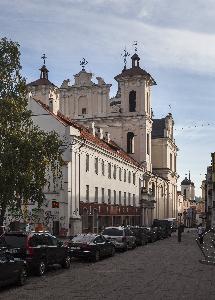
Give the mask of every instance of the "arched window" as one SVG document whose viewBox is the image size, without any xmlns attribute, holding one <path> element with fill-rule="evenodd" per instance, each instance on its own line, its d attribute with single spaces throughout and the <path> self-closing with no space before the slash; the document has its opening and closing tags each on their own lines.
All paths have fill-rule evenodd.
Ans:
<svg viewBox="0 0 215 300">
<path fill-rule="evenodd" d="M 127 135 L 127 153 L 133 154 L 134 152 L 134 133 L 132 132 L 128 132 Z"/>
<path fill-rule="evenodd" d="M 132 90 L 129 94 L 129 112 L 135 112 L 136 110 L 136 91 L 134 91 Z"/>
</svg>

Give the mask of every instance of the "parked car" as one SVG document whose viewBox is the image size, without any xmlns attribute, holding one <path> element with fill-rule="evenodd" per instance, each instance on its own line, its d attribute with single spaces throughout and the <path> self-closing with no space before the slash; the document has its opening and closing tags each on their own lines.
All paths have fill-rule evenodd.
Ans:
<svg viewBox="0 0 215 300">
<path fill-rule="evenodd" d="M 70 251 L 71 256 L 74 257 L 88 259 L 92 259 L 95 261 L 99 261 L 101 257 L 112 256 L 115 254 L 115 247 L 113 243 L 105 238 L 103 235 L 91 234 L 79 234 L 72 238 L 68 243 L 68 244 Z"/>
<path fill-rule="evenodd" d="M 102 234 L 108 239 L 112 240 L 114 243 L 116 250 L 120 250 L 127 251 L 128 249 L 132 249 L 136 247 L 136 239 L 132 231 L 128 228 L 119 226 L 120 227 L 107 227 L 103 230 Z"/>
<path fill-rule="evenodd" d="M 176 218 L 167 218 L 169 219 L 164 219 L 170 222 L 171 231 L 174 232 L 176 232 L 178 227 L 178 226 Z"/>
<path fill-rule="evenodd" d="M 136 246 L 141 246 L 146 245 L 148 241 L 148 237 L 144 228 L 137 226 L 132 226 L 128 228 L 133 232 L 133 233 L 136 239 Z"/>
<path fill-rule="evenodd" d="M 44 274 L 48 266 L 56 264 L 60 264 L 64 268 L 70 268 L 70 258 L 69 254 L 68 247 L 63 246 L 63 243 L 54 236 L 49 233 L 45 232 L 34 232 L 30 233 L 22 232 L 8 232 L 1 236 L 1 245 L 6 245 L 7 249 L 12 253 L 15 258 L 19 258 L 25 260 L 27 263 L 28 269 L 31 270 L 38 275 L 41 276 Z"/>
<path fill-rule="evenodd" d="M 152 227 L 160 227 L 162 232 L 162 238 L 166 238 L 170 236 L 171 236 L 172 231 L 171 229 L 171 225 L 169 221 L 167 220 L 154 219 Z"/>
<path fill-rule="evenodd" d="M 159 238 L 159 234 L 157 228 L 153 227 L 155 228 L 149 227 L 142 227 L 144 230 L 147 236 L 147 241 L 151 243 L 152 242 L 154 242 L 158 240 Z"/>
<path fill-rule="evenodd" d="M 0 287 L 14 283 L 15 283 L 21 286 L 25 284 L 27 279 L 27 266 L 25 261 L 20 259 L 15 259 L 10 252 L 1 251 L 0 254 Z"/>
</svg>

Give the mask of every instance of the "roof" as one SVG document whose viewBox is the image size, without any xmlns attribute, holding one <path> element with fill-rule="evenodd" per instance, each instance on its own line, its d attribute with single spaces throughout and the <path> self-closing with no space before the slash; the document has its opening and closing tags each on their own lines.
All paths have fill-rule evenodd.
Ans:
<svg viewBox="0 0 215 300">
<path fill-rule="evenodd" d="M 33 98 L 38 104 L 39 104 L 54 117 L 65 126 L 72 126 L 79 130 L 80 132 L 80 137 L 90 142 L 95 144 L 101 148 L 102 148 L 121 158 L 138 167 L 140 164 L 130 156 L 114 142 L 112 140 L 108 143 L 105 139 L 100 139 L 96 134 L 95 136 L 85 127 L 62 114 L 62 113 L 58 112 L 57 115 L 52 112 L 49 110 L 49 106 L 45 104 L 41 101 L 37 99 Z"/>
<path fill-rule="evenodd" d="M 131 77 L 136 75 L 140 75 L 146 77 L 150 80 L 151 80 L 152 84 L 152 85 L 156 85 L 156 82 L 155 81 L 150 74 L 141 68 L 137 66 L 135 66 L 129 69 L 123 69 L 121 73 L 114 77 L 115 79 L 116 80 L 117 80 L 123 77 Z"/>
<path fill-rule="evenodd" d="M 153 119 L 152 132 L 152 138 L 162 138 L 166 136 L 164 136 L 165 124 L 165 118 L 160 118 L 162 119 Z"/>
<path fill-rule="evenodd" d="M 185 178 L 181 183 L 181 185 L 190 185 L 194 186 L 194 184 L 191 180 L 186 177 Z"/>
<path fill-rule="evenodd" d="M 46 85 L 55 86 L 54 84 L 47 79 L 45 78 L 41 78 L 28 84 L 26 85 L 29 86 L 33 86 Z"/>
</svg>

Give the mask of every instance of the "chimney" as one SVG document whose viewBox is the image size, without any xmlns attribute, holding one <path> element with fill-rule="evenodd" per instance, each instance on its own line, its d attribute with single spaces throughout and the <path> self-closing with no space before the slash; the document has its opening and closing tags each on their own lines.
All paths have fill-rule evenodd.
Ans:
<svg viewBox="0 0 215 300">
<path fill-rule="evenodd" d="M 103 139 L 104 135 L 103 137 L 103 129 L 100 128 L 99 132 L 100 136 L 99 134 L 100 139 Z"/>
<path fill-rule="evenodd" d="M 56 115 L 57 115 L 57 113 L 59 110 L 59 101 L 56 97 L 55 99 L 51 97 L 49 99 L 49 107 L 50 111 Z"/>
<path fill-rule="evenodd" d="M 92 133 L 94 137 L 95 135 L 95 122 L 92 122 Z"/>
</svg>

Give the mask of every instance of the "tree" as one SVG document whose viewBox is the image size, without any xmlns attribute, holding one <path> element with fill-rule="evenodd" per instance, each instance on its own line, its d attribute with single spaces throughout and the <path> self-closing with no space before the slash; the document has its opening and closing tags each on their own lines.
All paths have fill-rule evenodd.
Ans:
<svg viewBox="0 0 215 300">
<path fill-rule="evenodd" d="M 47 182 L 46 174 L 47 168 L 52 170 L 54 182 L 59 175 L 62 164 L 61 147 L 62 142 L 56 132 L 46 133 L 33 124 L 31 117 L 31 112 L 28 108 L 26 81 L 21 74 L 20 55 L 19 44 L 2 37 L 0 41 L 0 210 L 0 226 L 3 225 L 4 218 L 7 210 L 9 210 L 16 214 L 22 212 L 22 205 L 27 203 L 31 198 L 40 207 L 44 200 L 43 188 Z"/>
</svg>

